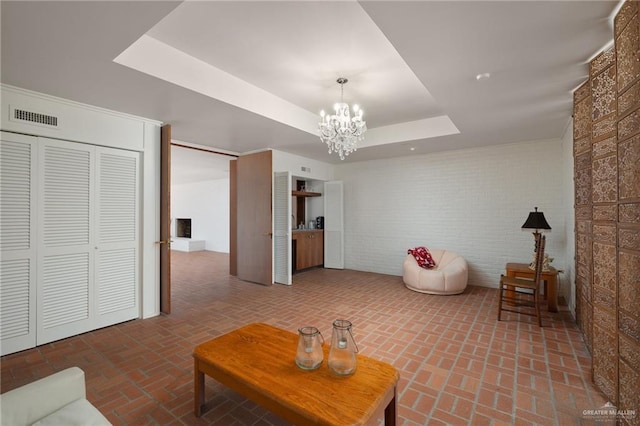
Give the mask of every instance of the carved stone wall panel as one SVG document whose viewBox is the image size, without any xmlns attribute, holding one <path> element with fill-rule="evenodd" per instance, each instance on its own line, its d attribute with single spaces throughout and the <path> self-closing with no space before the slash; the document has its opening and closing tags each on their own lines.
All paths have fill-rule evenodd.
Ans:
<svg viewBox="0 0 640 426">
<path fill-rule="evenodd" d="M 617 261 L 616 254 L 616 249 L 615 245 L 602 244 L 594 241 L 593 246 L 593 282 L 594 286 L 605 288 L 612 292 L 616 292 Z"/>
<path fill-rule="evenodd" d="M 617 125 L 618 129 L 618 141 L 623 141 L 628 138 L 640 132 L 640 110 L 635 110 L 625 117 L 619 120 Z"/>
<path fill-rule="evenodd" d="M 619 251 L 619 303 L 620 307 L 640 319 L 640 252 L 635 253 L 624 251 Z"/>
<path fill-rule="evenodd" d="M 636 425 L 640 423 L 640 413 L 638 412 L 640 405 L 640 392 L 637 391 L 640 389 L 640 374 L 630 366 L 623 361 L 621 361 L 619 367 L 619 394 L 618 410 L 635 410 L 636 416 L 630 416 L 626 420 L 628 425 Z"/>
<path fill-rule="evenodd" d="M 591 263 L 590 259 L 592 258 L 591 238 L 589 234 L 577 234 L 576 237 L 576 256 L 580 258 L 579 264 L 590 265 Z"/>
<path fill-rule="evenodd" d="M 626 334 L 631 338 L 636 341 L 640 341 L 640 321 L 634 317 L 624 310 L 620 310 L 619 313 L 618 325 L 618 329 Z"/>
<path fill-rule="evenodd" d="M 586 264 L 578 264 L 577 269 L 577 278 L 580 282 L 584 297 L 591 301 L 591 291 L 590 293 L 591 285 L 591 269 L 590 265 Z"/>
<path fill-rule="evenodd" d="M 618 228 L 618 244 L 619 248 L 637 251 L 640 252 L 640 228 Z M 640 311 L 640 305 L 638 305 L 639 309 Z M 640 264 L 640 260 L 638 263 Z"/>
<path fill-rule="evenodd" d="M 574 163 L 575 169 L 579 170 L 590 169 L 592 165 L 591 166 L 592 160 L 592 154 L 591 150 L 590 150 L 575 156 L 575 160 Z"/>
<path fill-rule="evenodd" d="M 591 233 L 592 227 L 592 223 L 593 222 L 589 221 L 578 220 L 577 222 L 576 220 L 576 231 L 577 233 L 586 234 Z"/>
<path fill-rule="evenodd" d="M 639 50 L 640 42 L 640 29 L 638 25 L 638 14 L 636 13 L 622 31 L 615 41 L 617 61 L 617 88 L 618 92 L 624 91 L 636 78 L 640 76 L 640 62 L 637 60 L 640 54 Z"/>
<path fill-rule="evenodd" d="M 574 105 L 574 140 L 580 139 L 591 135 L 591 112 L 592 108 L 591 101 L 590 95 L 578 103 Z"/>
<path fill-rule="evenodd" d="M 591 126 L 592 128 L 592 142 L 600 141 L 612 136 L 615 136 L 616 132 L 617 116 L 613 113 L 612 113 L 597 122 L 592 122 Z"/>
<path fill-rule="evenodd" d="M 626 224 L 640 224 L 640 203 L 625 203 L 619 205 L 619 217 L 618 222 Z"/>
<path fill-rule="evenodd" d="M 608 115 L 616 112 L 617 106 L 616 77 L 616 69 L 614 66 L 610 66 L 601 73 L 591 78 L 592 102 L 592 119 L 594 123 L 602 119 Z"/>
<path fill-rule="evenodd" d="M 581 101 L 585 98 L 590 95 L 590 91 L 591 89 L 590 84 L 588 79 L 587 81 L 577 88 L 574 93 L 574 105 L 578 104 Z"/>
<path fill-rule="evenodd" d="M 604 157 L 593 161 L 592 179 L 592 201 L 596 203 L 617 202 L 618 197 L 617 166 L 617 158 L 613 154 L 612 156 Z"/>
<path fill-rule="evenodd" d="M 609 330 L 614 335 L 613 331 L 617 329 L 616 318 L 616 314 L 615 310 L 609 310 L 605 308 L 594 303 L 594 314 L 593 316 L 594 324 L 596 324 L 601 328 L 605 330 Z"/>
<path fill-rule="evenodd" d="M 592 180 L 592 173 L 590 168 L 586 169 L 580 170 L 575 170 L 575 205 L 590 205 L 592 201 L 592 186 L 591 188 Z"/>
<path fill-rule="evenodd" d="M 640 80 L 624 92 L 618 96 L 618 100 L 617 111 L 618 116 L 623 116 L 627 114 L 630 110 L 638 106 L 638 102 L 640 102 Z"/>
<path fill-rule="evenodd" d="M 591 220 L 592 218 L 592 205 L 590 204 L 588 205 L 581 205 L 583 206 L 577 205 L 575 208 L 576 214 L 575 216 L 576 220 Z"/>
<path fill-rule="evenodd" d="M 590 68 L 590 79 L 592 79 L 598 74 L 604 70 L 608 67 L 615 65 L 615 49 L 612 45 L 612 47 L 601 53 L 594 58 L 589 64 Z M 592 87 L 592 95 L 593 93 L 593 85 Z"/>
<path fill-rule="evenodd" d="M 592 317 L 593 309 L 589 301 L 583 296 L 579 295 L 578 299 L 579 303 L 577 305 L 580 309 L 577 317 L 580 323 L 580 327 L 584 334 L 585 343 L 590 352 L 592 352 L 593 346 L 593 326 Z"/>
<path fill-rule="evenodd" d="M 574 141 L 574 155 L 577 155 L 591 150 L 591 140 L 590 135 L 587 136 L 582 138 L 578 140 Z"/>
<path fill-rule="evenodd" d="M 617 384 L 618 375 L 617 366 L 617 337 L 610 333 L 605 329 L 598 325 L 594 316 L 593 329 L 593 368 L 594 382 L 607 397 L 611 402 L 617 403 Z"/>
<path fill-rule="evenodd" d="M 593 206 L 593 220 L 604 221 L 611 221 L 615 222 L 618 216 L 617 209 L 617 205 L 611 204 L 613 205 L 603 205 Z"/>
<path fill-rule="evenodd" d="M 612 319 L 610 316 L 609 320 L 615 320 L 616 304 L 617 303 L 615 293 L 599 287 L 595 287 L 592 296 L 593 296 L 594 310 L 599 307 L 602 309 L 606 309 L 613 317 Z M 618 329 L 616 325 L 614 329 Z"/>
<path fill-rule="evenodd" d="M 619 143 L 618 148 L 619 149 L 618 156 L 619 180 L 618 184 L 620 193 L 619 195 L 621 200 L 633 199 L 640 198 L 640 134 L 630 139 Z"/>
<path fill-rule="evenodd" d="M 626 27 L 637 12 L 638 11 L 637 2 L 635 1 L 626 1 L 623 5 L 614 19 L 615 37 L 617 38 L 620 34 Z"/>
<path fill-rule="evenodd" d="M 640 342 L 635 340 L 623 333 L 619 333 L 619 353 L 621 357 L 626 361 L 628 365 L 637 370 L 640 371 Z"/>
<path fill-rule="evenodd" d="M 615 224 L 610 224 L 594 223 L 593 226 L 593 240 L 596 241 L 614 246 L 615 246 L 616 242 L 616 228 Z"/>
<path fill-rule="evenodd" d="M 593 158 L 597 158 L 609 155 L 616 154 L 617 152 L 617 136 L 613 136 L 597 142 L 592 145 L 592 154 Z"/>
</svg>

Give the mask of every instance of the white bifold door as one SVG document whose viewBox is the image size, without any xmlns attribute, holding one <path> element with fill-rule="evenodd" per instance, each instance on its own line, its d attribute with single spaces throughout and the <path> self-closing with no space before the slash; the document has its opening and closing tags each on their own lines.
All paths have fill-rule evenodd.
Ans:
<svg viewBox="0 0 640 426">
<path fill-rule="evenodd" d="M 0 150 L 0 316 L 1 356 L 36 346 L 36 289 L 35 285 L 36 269 L 36 239 L 35 216 L 33 209 L 36 204 L 35 192 L 32 183 L 37 180 L 36 145 L 36 138 L 20 135 L 13 135 L 1 131 Z"/>
<path fill-rule="evenodd" d="M 15 177 L 16 182 L 22 182 L 23 191 L 29 191 L 30 201 L 28 212 L 31 233 L 36 235 L 35 249 L 28 258 L 35 266 L 28 278 L 18 279 L 19 273 L 13 272 L 5 282 L 5 255 L 18 256 L 18 251 L 2 246 L 2 295 L 15 292 L 18 287 L 28 282 L 29 336 L 35 331 L 35 343 L 39 345 L 116 323 L 139 317 L 139 153 L 129 151 L 43 138 L 33 138 L 29 143 L 21 142 L 34 150 L 30 167 L 32 171 L 31 181 L 28 185 L 23 177 Z M 25 316 L 24 308 L 7 308 L 2 298 L 2 354 L 13 352 L 9 334 L 5 334 L 4 324 Z M 3 155 L 15 143 L 16 135 L 3 134 L 2 143 Z M 2 198 L 8 197 L 15 198 L 13 190 L 5 189 L 5 173 L 3 168 Z M 5 207 L 2 203 L 3 222 L 5 217 Z M 2 230 L 4 240 L 5 227 L 3 223 Z"/>
<path fill-rule="evenodd" d="M 292 240 L 291 231 L 292 227 L 291 212 L 291 180 L 289 172 L 274 172 L 273 195 L 274 259 L 274 282 L 288 285 L 292 285 Z"/>
</svg>

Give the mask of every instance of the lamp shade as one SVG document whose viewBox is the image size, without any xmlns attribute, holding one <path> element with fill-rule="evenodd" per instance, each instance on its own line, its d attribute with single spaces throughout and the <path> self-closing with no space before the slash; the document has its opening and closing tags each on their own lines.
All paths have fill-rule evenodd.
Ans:
<svg viewBox="0 0 640 426">
<path fill-rule="evenodd" d="M 525 222 L 522 226 L 523 229 L 543 229 L 550 230 L 551 228 L 544 216 L 543 212 L 538 212 L 536 206 L 534 212 L 530 212 L 528 217 Z"/>
</svg>

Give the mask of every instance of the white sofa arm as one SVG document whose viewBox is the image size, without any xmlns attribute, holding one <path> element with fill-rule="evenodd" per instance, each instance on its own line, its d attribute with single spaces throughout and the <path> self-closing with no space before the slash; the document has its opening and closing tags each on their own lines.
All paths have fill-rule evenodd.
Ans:
<svg viewBox="0 0 640 426">
<path fill-rule="evenodd" d="M 86 398 L 84 371 L 77 367 L 72 367 L 0 395 L 0 423 L 8 425 L 29 425 L 55 412 L 61 408 L 77 400 Z"/>
</svg>

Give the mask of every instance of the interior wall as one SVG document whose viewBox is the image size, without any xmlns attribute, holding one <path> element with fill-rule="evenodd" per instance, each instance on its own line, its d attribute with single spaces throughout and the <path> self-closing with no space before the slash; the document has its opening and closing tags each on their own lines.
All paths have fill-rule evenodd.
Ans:
<svg viewBox="0 0 640 426">
<path fill-rule="evenodd" d="M 345 268 L 402 276 L 402 264 L 408 249 L 417 246 L 454 250 L 469 262 L 469 284 L 497 288 L 499 277 L 508 262 L 531 262 L 534 245 L 532 233 L 520 230 L 529 212 L 538 206 L 553 229 L 547 236 L 547 250 L 556 268 L 565 269 L 567 264 L 565 218 L 572 213 L 563 198 L 566 192 L 563 188 L 563 158 L 562 141 L 554 140 L 502 145 L 391 159 L 342 164 L 336 167 L 336 179 L 344 181 L 345 245 Z M 561 275 L 561 287 L 567 287 Z"/>
<path fill-rule="evenodd" d="M 175 235 L 175 218 L 192 218 L 192 240 L 205 240 L 205 250 L 229 253 L 229 179 L 220 179 L 181 184 L 175 184 L 171 186 L 171 200 L 172 234 Z"/>
</svg>

